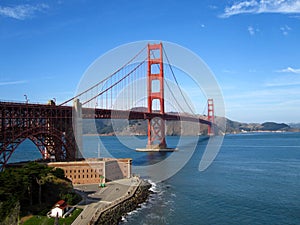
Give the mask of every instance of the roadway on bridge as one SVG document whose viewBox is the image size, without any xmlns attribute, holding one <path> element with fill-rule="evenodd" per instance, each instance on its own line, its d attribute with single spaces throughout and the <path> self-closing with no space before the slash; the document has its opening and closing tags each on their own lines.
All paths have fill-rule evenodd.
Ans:
<svg viewBox="0 0 300 225">
<path fill-rule="evenodd" d="M 107 183 L 107 187 L 99 189 L 98 184 L 75 185 L 74 188 L 78 193 L 80 193 L 83 199 L 76 207 L 84 209 L 81 213 L 71 225 L 85 225 L 90 224 L 90 222 L 96 213 L 98 211 L 102 208 L 105 208 L 109 206 L 114 204 L 117 200 L 123 197 L 128 196 L 129 191 L 132 195 L 132 191 L 141 181 L 136 177 L 128 179 L 124 179 L 112 182 Z"/>
</svg>

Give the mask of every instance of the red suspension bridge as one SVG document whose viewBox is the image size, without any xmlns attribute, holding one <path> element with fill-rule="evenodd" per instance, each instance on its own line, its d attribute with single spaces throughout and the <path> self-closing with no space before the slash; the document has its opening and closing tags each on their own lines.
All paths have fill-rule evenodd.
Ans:
<svg viewBox="0 0 300 225">
<path fill-rule="evenodd" d="M 0 102 L 0 168 L 4 168 L 10 158 L 18 146 L 26 139 L 31 140 L 38 148 L 44 158 L 53 158 L 57 161 L 72 161 L 81 157 L 79 149 L 82 135 L 82 119 L 123 119 L 134 120 L 139 119 L 148 121 L 148 142 L 146 148 L 151 149 L 167 149 L 165 134 L 165 120 L 186 121 L 208 125 L 208 135 L 213 135 L 216 127 L 214 120 L 214 108 L 213 99 L 207 99 L 207 116 L 200 116 L 195 114 L 186 97 L 179 85 L 170 62 L 164 64 L 163 57 L 168 58 L 161 42 L 160 44 L 149 44 L 124 65 L 101 81 L 82 91 L 72 98 L 57 106 L 52 100 L 47 104 L 40 104 L 5 102 Z M 166 95 L 173 101 L 165 101 Z M 134 61 L 139 57 L 144 56 L 140 61 Z M 169 76 L 164 72 L 168 70 Z"/>
</svg>

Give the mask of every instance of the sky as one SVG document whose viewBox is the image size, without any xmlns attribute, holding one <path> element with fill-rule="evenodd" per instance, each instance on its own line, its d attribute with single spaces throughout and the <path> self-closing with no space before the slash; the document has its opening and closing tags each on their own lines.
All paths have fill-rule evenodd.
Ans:
<svg viewBox="0 0 300 225">
<path fill-rule="evenodd" d="M 214 74 L 222 90 L 226 108 L 226 116 L 230 119 L 242 122 L 262 122 L 271 121 L 288 123 L 300 121 L 300 0 L 212 0 L 176 1 L 172 0 L 134 1 L 124 0 L 102 1 L 77 0 L 69 1 L 59 0 L 43 1 L 25 0 L 21 1 L 11 0 L 0 0 L 0 101 L 24 101 L 26 95 L 30 102 L 46 102 L 54 97 L 59 103 L 73 96 L 79 81 L 86 70 L 93 61 L 110 50 L 120 45 L 141 40 L 160 40 L 172 42 L 188 48 L 199 56 L 208 66 Z"/>
</svg>

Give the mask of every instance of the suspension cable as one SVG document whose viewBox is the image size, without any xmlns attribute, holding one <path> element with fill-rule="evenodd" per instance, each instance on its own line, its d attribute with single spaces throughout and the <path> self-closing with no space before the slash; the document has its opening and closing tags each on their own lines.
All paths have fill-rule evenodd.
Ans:
<svg viewBox="0 0 300 225">
<path fill-rule="evenodd" d="M 184 110 L 180 104 L 179 103 L 173 92 L 172 92 L 170 87 L 168 83 L 169 82 L 165 82 L 165 83 L 167 86 L 167 87 L 173 98 L 179 107 L 181 111 L 182 110 L 184 113 Z M 155 58 L 156 58 L 152 50 L 151 53 L 154 59 Z M 160 70 L 160 68 L 158 64 L 156 64 L 158 69 Z"/>
<path fill-rule="evenodd" d="M 82 105 L 86 105 L 85 104 L 90 102 L 91 101 L 104 93 L 112 88 L 118 84 L 130 75 L 140 67 L 147 59 L 146 57 L 141 63 L 140 63 L 125 76 L 113 84 L 109 87 L 104 90 L 96 95 L 90 99 L 82 103 Z"/>
<path fill-rule="evenodd" d="M 67 103 L 73 100 L 86 93 L 92 89 L 96 87 L 110 78 L 116 74 L 128 65 L 134 60 L 145 50 L 147 46 L 144 47 L 144 48 L 139 51 L 136 55 L 125 64 L 116 71 L 107 77 L 103 80 L 97 83 L 91 87 L 84 91 L 80 93 L 68 100 L 60 104 L 59 106 L 65 105 Z"/>
<path fill-rule="evenodd" d="M 206 108 L 208 107 L 207 104 L 205 104 L 202 115 L 206 115 L 208 109 Z"/>
<path fill-rule="evenodd" d="M 195 114 L 193 110 L 187 101 L 179 85 L 173 70 L 172 68 L 169 60 L 165 50 L 163 46 L 163 51 L 165 55 L 170 69 L 173 77 L 177 85 L 184 100 L 186 104 L 191 112 L 191 113 Z M 172 92 L 171 88 L 170 91 Z M 173 94 L 172 94 L 173 96 L 175 95 Z M 177 100 L 176 101 L 177 103 Z"/>
</svg>

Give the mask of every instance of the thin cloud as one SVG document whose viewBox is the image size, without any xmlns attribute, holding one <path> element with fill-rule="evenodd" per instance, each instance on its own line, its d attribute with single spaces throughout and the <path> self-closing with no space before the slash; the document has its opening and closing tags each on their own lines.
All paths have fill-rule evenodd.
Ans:
<svg viewBox="0 0 300 225">
<path fill-rule="evenodd" d="M 298 96 L 300 95 L 300 91 L 298 87 L 285 87 L 287 88 L 281 87 L 276 87 L 277 85 L 270 85 L 267 87 L 275 87 L 275 88 L 270 89 L 270 88 L 251 90 L 244 90 L 237 94 L 228 95 L 224 94 L 226 99 L 231 101 L 236 100 L 243 100 L 247 102 L 253 101 L 255 103 L 260 102 L 264 102 L 268 101 L 269 102 L 276 101 L 280 98 L 281 99 L 290 99 L 288 100 L 295 99 L 299 100 Z"/>
<path fill-rule="evenodd" d="M 236 71 L 228 69 L 223 69 L 222 72 L 224 73 L 235 74 L 236 72 Z"/>
<path fill-rule="evenodd" d="M 28 81 L 26 80 L 20 80 L 18 81 L 12 81 L 0 82 L 0 86 L 12 85 L 23 84 L 28 83 Z"/>
<path fill-rule="evenodd" d="M 281 27 L 280 26 L 280 30 L 281 30 L 283 35 L 287 36 L 289 33 L 289 31 L 293 30 L 288 26 L 286 25 Z"/>
<path fill-rule="evenodd" d="M 249 69 L 249 73 L 256 73 L 259 72 L 255 69 Z"/>
<path fill-rule="evenodd" d="M 259 33 L 259 29 L 255 28 L 252 26 L 248 26 L 248 31 L 251 36 L 254 36 L 258 31 Z"/>
<path fill-rule="evenodd" d="M 286 80 L 282 79 L 282 81 L 274 81 L 272 84 L 271 82 L 266 84 L 266 87 L 280 87 L 295 86 L 299 86 L 300 84 L 300 80 L 296 81 L 295 79 L 295 81 L 291 80 Z"/>
<path fill-rule="evenodd" d="M 20 5 L 9 7 L 11 6 L 0 6 L 0 15 L 2 16 L 11 18 L 19 20 L 24 20 L 30 18 L 31 18 L 38 12 L 42 12 L 43 10 L 48 8 L 48 5 L 44 4 L 39 4 L 35 5 L 23 4 L 25 5 Z"/>
<path fill-rule="evenodd" d="M 215 10 L 219 8 L 215 5 L 209 5 L 208 7 L 211 9 Z"/>
<path fill-rule="evenodd" d="M 279 70 L 275 71 L 277 72 L 284 73 L 291 73 L 300 74 L 300 69 L 296 69 L 291 67 L 287 67 L 287 68 Z"/>
<path fill-rule="evenodd" d="M 250 27 L 249 25 L 248 30 L 251 36 L 252 34 L 252 36 L 255 35 L 255 31 L 253 27 L 251 25 Z"/>
<path fill-rule="evenodd" d="M 234 15 L 245 14 L 251 14 L 272 13 L 293 14 L 299 14 L 300 12 L 300 0 L 259 0 L 261 1 L 255 0 L 245 0 L 234 4 L 225 8 L 224 13 L 219 17 L 223 18 L 227 18 Z"/>
<path fill-rule="evenodd" d="M 286 74 L 278 76 L 269 81 L 264 85 L 267 87 L 286 87 L 288 88 L 290 86 L 299 86 L 300 84 L 300 76 L 294 74 L 288 73 L 290 74 Z M 285 71 L 286 69 L 282 70 L 280 71 Z M 300 71 L 297 72 L 300 73 Z"/>
</svg>

